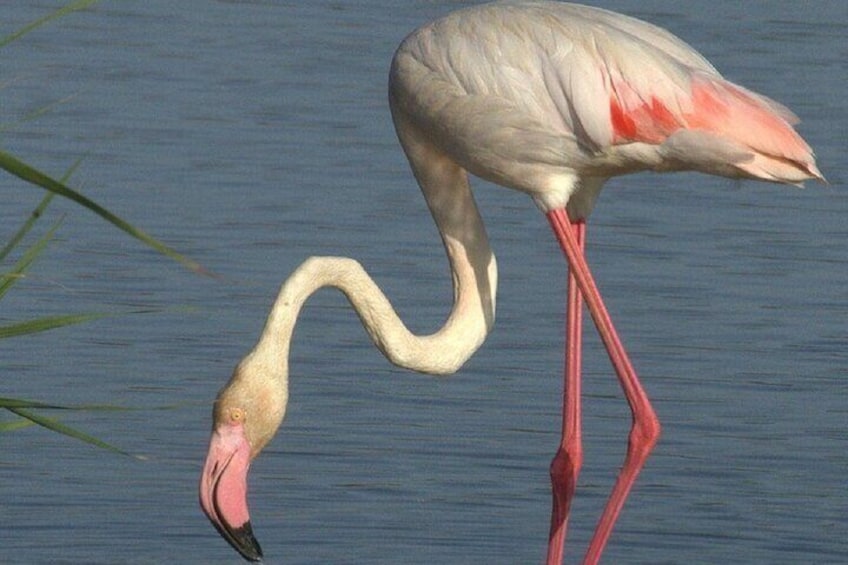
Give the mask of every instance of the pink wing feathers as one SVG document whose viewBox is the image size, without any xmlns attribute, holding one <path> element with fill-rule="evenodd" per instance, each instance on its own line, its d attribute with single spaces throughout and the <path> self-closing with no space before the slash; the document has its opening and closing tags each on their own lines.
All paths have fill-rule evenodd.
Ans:
<svg viewBox="0 0 848 565">
<path fill-rule="evenodd" d="M 626 74 L 615 69 L 609 73 L 609 122 L 611 129 L 611 144 L 616 145 L 638 142 L 658 145 L 666 158 L 685 167 L 725 175 L 735 171 L 737 175 L 772 181 L 796 184 L 811 177 L 823 178 L 815 165 L 812 150 L 791 126 L 799 121 L 788 109 L 774 101 L 727 81 L 714 71 L 681 66 L 670 76 L 667 61 L 662 65 L 664 77 L 677 75 L 680 79 L 677 83 L 645 81 L 645 75 L 651 75 L 653 60 L 641 60 L 641 77 L 633 83 Z"/>
<path fill-rule="evenodd" d="M 574 5 L 540 3 L 523 5 L 497 4 L 474 8 L 428 26 L 406 42 L 403 61 L 394 64 L 417 65 L 418 71 L 405 73 L 403 80 L 420 79 L 414 88 L 408 88 L 421 103 L 405 99 L 410 116 L 426 114 L 421 121 L 442 128 L 451 123 L 453 144 L 467 140 L 464 150 L 453 153 L 475 157 L 462 165 L 476 174 L 505 185 L 535 193 L 539 176 L 525 170 L 520 175 L 496 174 L 505 166 L 514 167 L 520 163 L 541 164 L 543 174 L 571 168 L 580 175 L 601 178 L 641 170 L 694 170 L 731 177 L 743 177 L 795 184 L 820 175 L 811 150 L 791 126 L 799 120 L 781 104 L 725 80 L 706 59 L 678 38 L 661 28 L 621 15 Z M 481 25 L 476 16 L 488 9 L 497 27 Z"/>
</svg>

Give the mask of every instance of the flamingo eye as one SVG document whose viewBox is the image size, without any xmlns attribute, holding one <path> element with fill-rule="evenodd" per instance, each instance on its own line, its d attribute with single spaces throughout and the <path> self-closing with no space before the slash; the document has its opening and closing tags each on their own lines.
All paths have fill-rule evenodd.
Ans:
<svg viewBox="0 0 848 565">
<path fill-rule="evenodd" d="M 244 422 L 245 417 L 245 413 L 243 409 L 239 408 L 231 408 L 229 411 L 229 419 L 231 424 L 239 424 Z"/>
</svg>

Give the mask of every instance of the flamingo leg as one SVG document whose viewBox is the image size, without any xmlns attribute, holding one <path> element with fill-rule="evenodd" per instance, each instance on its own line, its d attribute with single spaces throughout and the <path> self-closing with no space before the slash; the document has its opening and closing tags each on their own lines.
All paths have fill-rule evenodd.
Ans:
<svg viewBox="0 0 848 565">
<path fill-rule="evenodd" d="M 561 565 L 563 558 L 563 549 L 571 503 L 575 492 L 578 475 L 582 466 L 581 397 L 582 306 L 582 297 L 570 268 L 567 289 L 565 361 L 562 420 L 562 433 L 560 445 L 550 467 L 553 500 L 547 560 L 548 565 Z M 571 225 L 581 253 L 584 251 L 586 223 L 581 220 Z"/>
<path fill-rule="evenodd" d="M 660 425 L 657 417 L 617 334 L 586 262 L 582 247 L 575 234 L 565 209 L 554 209 L 547 214 L 548 219 L 569 264 L 569 276 L 574 278 L 606 348 L 632 413 L 632 423 L 625 460 L 597 526 L 583 563 L 593 565 L 598 562 L 625 501 L 639 473 L 660 436 Z"/>
</svg>

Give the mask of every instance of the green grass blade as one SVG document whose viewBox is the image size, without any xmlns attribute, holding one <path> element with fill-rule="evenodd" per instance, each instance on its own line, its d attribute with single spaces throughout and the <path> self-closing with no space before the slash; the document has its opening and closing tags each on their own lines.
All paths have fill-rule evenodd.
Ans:
<svg viewBox="0 0 848 565">
<path fill-rule="evenodd" d="M 9 254 L 20 242 L 24 237 L 32 228 L 36 222 L 43 214 L 47 206 L 56 195 L 52 193 L 48 193 L 30 215 L 24 223 L 10 239 L 8 243 L 0 251 L 0 261 L 3 261 Z"/>
<path fill-rule="evenodd" d="M 38 408 L 61 409 L 72 409 L 72 408 L 63 406 L 47 404 L 41 402 L 5 397 L 0 397 L 0 408 Z"/>
<path fill-rule="evenodd" d="M 55 232 L 61 224 L 62 220 L 61 217 L 47 233 L 30 247 L 17 262 L 10 272 L 4 273 L 0 277 L 0 298 L 2 298 L 17 281 L 21 279 L 28 268 L 43 251 L 52 238 Z"/>
<path fill-rule="evenodd" d="M 83 323 L 113 315 L 106 313 L 81 313 L 77 314 L 64 315 L 44 317 L 12 324 L 0 326 L 0 339 L 38 333 L 66 326 Z"/>
<path fill-rule="evenodd" d="M 0 124 L 0 134 L 13 129 L 21 124 L 38 118 L 50 112 L 53 108 L 65 103 L 79 95 L 76 93 L 54 101 L 36 109 L 24 115 L 20 118 L 7 124 Z"/>
<path fill-rule="evenodd" d="M 80 94 L 75 93 L 56 100 L 29 112 L 14 121 L 4 124 L 0 122 L 0 134 L 13 130 L 21 124 L 37 119 L 44 115 L 48 114 L 52 109 L 71 100 Z"/>
<path fill-rule="evenodd" d="M 0 252 L 0 261 L 4 260 L 7 255 L 11 252 L 34 226 L 37 221 L 41 218 L 47 206 L 56 195 L 53 193 L 48 193 L 30 215 L 21 227 L 12 237 L 9 242 Z M 61 182 L 66 182 L 81 163 L 83 159 L 79 159 L 68 170 L 62 178 Z"/>
<path fill-rule="evenodd" d="M 34 319 L 0 326 L 0 339 L 41 332 L 104 318 L 129 315 L 158 313 L 164 310 L 154 308 L 125 311 L 109 312 L 88 312 L 72 314 L 49 316 Z M 0 396 L 0 407 L 4 407 L 2 403 L 4 399 Z M 42 405 L 39 407 L 58 407 Z"/>
<path fill-rule="evenodd" d="M 65 410 L 109 412 L 118 412 L 152 410 L 177 410 L 189 407 L 206 406 L 206 401 L 181 402 L 172 404 L 141 408 L 136 408 L 117 405 L 105 404 L 86 404 L 69 406 L 52 404 L 36 401 L 17 398 L 5 397 L 0 397 L 0 408 L 24 408 L 58 410 Z"/>
<path fill-rule="evenodd" d="M 125 407 L 125 406 L 102 404 L 89 404 L 69 406 L 52 404 L 36 401 L 6 397 L 0 397 L 0 408 L 46 409 L 51 410 L 82 411 L 111 412 L 116 412 L 137 411 L 143 409 Z M 169 405 L 151 408 L 145 408 L 145 410 L 153 409 L 162 410 L 179 408 L 181 405 Z"/>
<path fill-rule="evenodd" d="M 2 47 L 31 31 L 53 20 L 72 12 L 84 9 L 97 2 L 99 0 L 77 0 L 42 17 L 34 21 L 15 32 L 3 38 L 0 38 L 0 47 Z"/>
<path fill-rule="evenodd" d="M 211 274 L 198 263 L 180 254 L 175 250 L 160 242 L 145 232 L 135 227 L 85 196 L 71 189 L 61 182 L 32 167 L 8 153 L 0 151 L 0 167 L 27 182 L 64 197 L 83 206 L 128 234 L 163 254 L 179 262 L 191 270 L 201 274 Z"/>
<path fill-rule="evenodd" d="M 34 423 L 28 420 L 20 418 L 18 418 L 13 421 L 0 423 L 0 433 L 2 433 L 14 431 L 34 425 Z"/>
<path fill-rule="evenodd" d="M 119 454 L 132 457 L 131 454 L 94 437 L 77 430 L 54 419 L 45 417 L 26 409 L 9 407 L 11 408 L 6 408 L 15 414 L 49 430 L 84 442 L 109 451 Z"/>
</svg>

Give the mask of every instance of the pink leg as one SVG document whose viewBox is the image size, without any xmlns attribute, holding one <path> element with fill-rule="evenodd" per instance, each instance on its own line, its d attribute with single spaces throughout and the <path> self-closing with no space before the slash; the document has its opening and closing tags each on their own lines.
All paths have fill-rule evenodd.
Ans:
<svg viewBox="0 0 848 565">
<path fill-rule="evenodd" d="M 548 212 L 547 217 L 568 261 L 570 276 L 574 277 L 609 355 L 631 410 L 633 419 L 624 463 L 597 526 L 584 560 L 584 564 L 597 564 L 618 516 L 638 474 L 661 434 L 659 421 L 619 339 L 588 267 L 580 244 L 572 231 L 572 225 L 564 208 Z"/>
<path fill-rule="evenodd" d="M 562 426 L 561 443 L 550 467 L 553 499 L 547 561 L 548 565 L 561 565 L 563 558 L 563 548 L 566 535 L 568 517 L 582 461 L 581 420 L 580 392 L 581 378 L 582 298 L 575 280 L 569 268 L 567 290 L 565 361 L 565 373 L 563 395 Z M 586 222 L 580 221 L 572 224 L 577 243 L 582 253 L 585 239 Z"/>
</svg>

